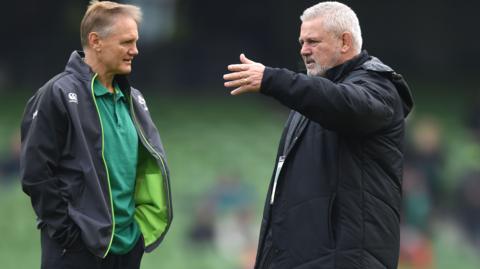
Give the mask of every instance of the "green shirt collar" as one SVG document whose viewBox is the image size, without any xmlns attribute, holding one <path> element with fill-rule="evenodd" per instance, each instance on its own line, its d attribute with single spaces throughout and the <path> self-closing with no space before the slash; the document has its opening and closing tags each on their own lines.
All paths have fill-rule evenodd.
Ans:
<svg viewBox="0 0 480 269">
<path fill-rule="evenodd" d="M 100 83 L 98 79 L 95 79 L 94 84 L 94 93 L 96 97 L 98 97 L 110 94 L 110 95 L 114 95 L 113 94 L 109 92 L 107 88 L 101 83 Z M 117 101 L 121 99 L 121 98 L 125 99 L 123 92 L 120 89 L 117 83 L 115 82 L 114 81 L 115 95 Z"/>
</svg>

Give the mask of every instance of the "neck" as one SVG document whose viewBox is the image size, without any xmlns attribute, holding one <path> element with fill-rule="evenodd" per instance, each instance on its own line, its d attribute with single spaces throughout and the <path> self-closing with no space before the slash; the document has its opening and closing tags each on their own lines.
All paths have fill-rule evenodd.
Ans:
<svg viewBox="0 0 480 269">
<path fill-rule="evenodd" d="M 360 53 L 355 52 L 357 51 L 351 50 L 349 52 L 344 55 L 342 59 L 342 63 L 344 63 L 356 57 L 361 53 L 359 52 Z"/>
<path fill-rule="evenodd" d="M 102 85 L 106 87 L 106 88 L 109 92 L 114 93 L 113 80 L 114 76 L 115 75 L 111 73 L 106 71 L 105 68 L 94 54 L 93 56 L 92 54 L 89 50 L 85 50 L 85 56 L 84 60 L 87 65 L 91 68 L 94 73 L 97 73 L 97 78 Z"/>
</svg>

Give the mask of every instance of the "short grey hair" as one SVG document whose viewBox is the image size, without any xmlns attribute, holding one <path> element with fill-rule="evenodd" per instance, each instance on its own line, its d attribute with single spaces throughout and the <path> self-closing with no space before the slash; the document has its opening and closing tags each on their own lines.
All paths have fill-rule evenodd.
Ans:
<svg viewBox="0 0 480 269">
<path fill-rule="evenodd" d="M 138 27 L 142 20 L 142 13 L 140 8 L 134 5 L 122 4 L 109 1 L 104 1 L 92 0 L 81 22 L 80 30 L 81 42 L 82 46 L 84 49 L 88 47 L 88 35 L 92 32 L 97 32 L 102 37 L 107 36 L 111 31 L 117 17 L 120 16 L 127 16 L 133 19 L 137 24 Z"/>
<path fill-rule="evenodd" d="M 321 2 L 306 9 L 300 17 L 302 22 L 312 20 L 318 18 L 323 18 L 323 22 L 327 30 L 338 36 L 345 32 L 351 32 L 353 39 L 353 46 L 358 54 L 361 50 L 363 41 L 362 38 L 361 30 L 358 18 L 354 11 L 346 5 L 342 3 L 333 1 L 327 1 L 325 2 Z"/>
</svg>

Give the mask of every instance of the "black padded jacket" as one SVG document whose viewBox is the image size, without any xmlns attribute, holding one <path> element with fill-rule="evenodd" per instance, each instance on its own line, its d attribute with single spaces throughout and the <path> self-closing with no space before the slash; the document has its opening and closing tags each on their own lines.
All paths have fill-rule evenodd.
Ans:
<svg viewBox="0 0 480 269">
<path fill-rule="evenodd" d="M 399 230 L 402 189 L 403 147 L 405 119 L 414 104 L 409 89 L 402 77 L 376 58 L 363 51 L 356 57 L 327 71 L 326 77 L 311 77 L 284 69 L 266 68 L 260 91 L 292 109 L 280 142 L 275 168 L 268 193 L 260 235 L 259 247 L 255 269 L 319 269 L 347 268 L 352 269 L 397 269 L 399 249 Z M 278 164 L 283 162 L 283 167 L 278 171 Z"/>
</svg>

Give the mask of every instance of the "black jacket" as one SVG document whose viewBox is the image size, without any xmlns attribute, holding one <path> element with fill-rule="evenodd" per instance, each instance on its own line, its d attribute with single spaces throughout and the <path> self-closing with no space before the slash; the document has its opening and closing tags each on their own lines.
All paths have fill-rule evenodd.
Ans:
<svg viewBox="0 0 480 269">
<path fill-rule="evenodd" d="M 66 66 L 65 71 L 53 78 L 37 91 L 27 104 L 21 126 L 21 151 L 20 168 L 23 190 L 30 196 L 32 205 L 39 221 L 39 227 L 46 229 L 49 235 L 66 249 L 81 238 L 90 251 L 101 258 L 107 255 L 113 235 L 113 213 L 109 178 L 103 154 L 103 131 L 92 87 L 95 75 L 82 59 L 82 52 L 73 52 Z M 165 161 L 165 155 L 159 134 L 151 118 L 143 96 L 139 91 L 131 87 L 125 76 L 117 76 L 115 79 L 129 102 L 131 116 L 141 141 L 139 150 L 140 154 L 135 193 L 136 211 L 157 209 L 150 219 L 140 221 L 151 222 L 156 231 L 153 235 L 149 232 L 150 242 L 146 242 L 146 250 L 151 251 L 159 244 L 169 227 L 173 216 L 172 211 L 168 168 Z M 150 201 L 151 197 L 137 199 L 138 193 L 144 194 L 153 185 L 158 185 L 154 189 L 163 192 L 159 193 L 152 191 L 152 195 L 162 196 L 165 200 L 161 203 Z M 145 179 L 146 166 L 156 168 L 148 173 L 159 173 L 155 180 Z M 145 237 L 146 231 L 140 228 Z"/>
<path fill-rule="evenodd" d="M 326 72 L 326 78 L 312 77 L 282 69 L 266 68 L 260 92 L 273 97 L 292 110 L 282 135 L 276 162 L 285 161 L 275 184 L 275 170 L 268 194 L 260 235 L 259 249 L 255 269 L 273 268 L 278 269 L 343 268 L 354 269 L 397 268 L 399 245 L 399 231 L 403 156 L 404 120 L 413 105 L 409 89 L 403 78 L 376 58 L 369 56 L 365 51 L 351 60 Z"/>
</svg>

